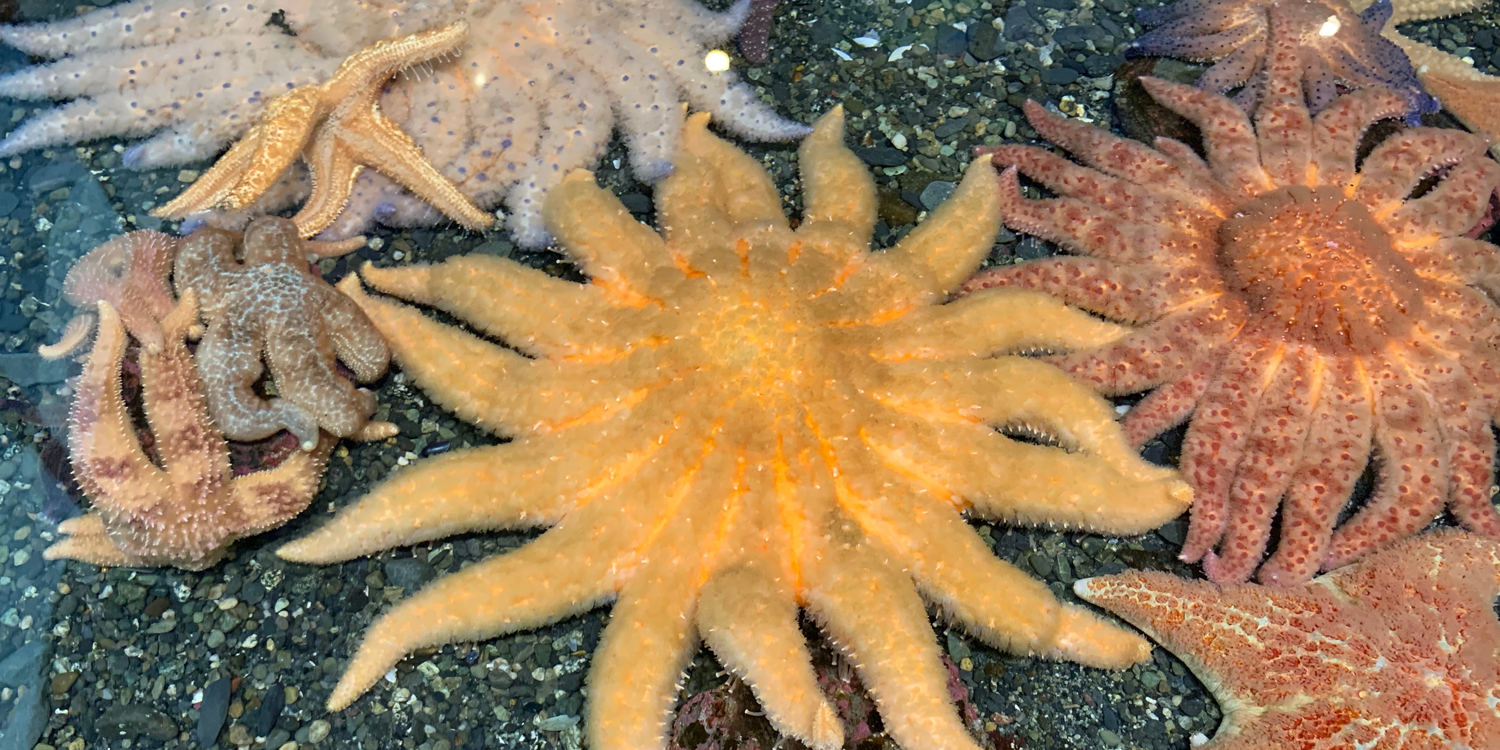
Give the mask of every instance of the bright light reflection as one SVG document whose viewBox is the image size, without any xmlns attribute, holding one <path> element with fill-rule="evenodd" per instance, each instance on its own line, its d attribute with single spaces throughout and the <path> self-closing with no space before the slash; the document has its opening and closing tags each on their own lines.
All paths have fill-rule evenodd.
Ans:
<svg viewBox="0 0 1500 750">
<path fill-rule="evenodd" d="M 1341 27 L 1341 23 L 1337 16 L 1330 16 L 1323 24 L 1319 30 L 1319 35 L 1323 37 L 1330 37 L 1338 33 Z"/>
<path fill-rule="evenodd" d="M 730 59 L 727 53 L 717 49 L 709 52 L 705 55 L 704 64 L 708 71 L 715 73 L 723 72 L 728 70 L 730 65 Z"/>
</svg>

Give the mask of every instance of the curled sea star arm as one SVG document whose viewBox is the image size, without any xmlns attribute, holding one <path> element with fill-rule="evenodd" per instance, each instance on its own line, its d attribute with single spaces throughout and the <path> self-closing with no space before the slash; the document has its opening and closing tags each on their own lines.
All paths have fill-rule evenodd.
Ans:
<svg viewBox="0 0 1500 750">
<path fill-rule="evenodd" d="M 1231 344 L 1220 374 L 1200 401 L 1184 441 L 1182 471 L 1194 488 L 1191 521 L 1180 559 L 1195 563 L 1217 544 L 1229 519 L 1228 499 L 1233 478 L 1242 458 L 1248 435 L 1243 427 L 1254 418 L 1268 375 L 1275 366 L 1272 348 L 1255 332 L 1245 332 Z"/>
<path fill-rule="evenodd" d="M 1474 158 L 1452 166 L 1439 184 L 1424 196 L 1407 201 L 1391 213 L 1385 223 L 1388 231 L 1397 244 L 1415 244 L 1430 245 L 1433 237 L 1455 237 L 1463 235 L 1478 224 L 1490 207 L 1490 197 L 1500 185 L 1500 165 L 1487 158 Z"/>
<path fill-rule="evenodd" d="M 1243 459 L 1236 473 L 1229 500 L 1229 519 L 1216 552 L 1208 551 L 1203 558 L 1204 571 L 1209 579 L 1221 584 L 1245 582 L 1255 570 L 1270 538 L 1272 519 L 1303 460 L 1304 444 L 1316 404 L 1306 395 L 1320 393 L 1325 372 L 1321 360 L 1311 348 L 1288 346 L 1281 356 L 1281 361 L 1268 383 L 1265 394 L 1250 426 Z"/>
<path fill-rule="evenodd" d="M 1195 124 L 1206 134 L 1204 146 L 1216 177 L 1239 202 L 1274 188 L 1259 164 L 1259 148 L 1252 124 L 1241 109 L 1228 99 L 1190 86 L 1150 77 L 1142 77 L 1141 83 L 1155 100 L 1182 115 Z"/>
<path fill-rule="evenodd" d="M 1317 178 L 1320 185 L 1347 185 L 1356 175 L 1356 159 L 1359 144 L 1368 128 L 1378 120 L 1403 116 L 1411 106 L 1405 98 L 1385 87 L 1361 89 L 1338 99 L 1314 118 L 1312 136 L 1313 163 L 1318 171 Z"/>
<path fill-rule="evenodd" d="M 763 563 L 750 562 L 716 573 L 704 586 L 696 613 L 698 632 L 721 662 L 750 685 L 771 723 L 782 733 L 795 737 L 817 750 L 832 750 L 843 746 L 844 735 L 841 723 L 819 687 L 798 622 L 797 604 L 783 577 L 770 574 Z"/>
<path fill-rule="evenodd" d="M 1442 168 L 1474 160 L 1487 149 L 1486 139 L 1453 129 L 1420 127 L 1405 130 L 1385 140 L 1372 151 L 1360 173 L 1356 197 L 1378 215 L 1398 209 L 1422 180 Z"/>
<path fill-rule="evenodd" d="M 1301 462 L 1281 509 L 1281 531 L 1276 551 L 1260 568 L 1258 578 L 1267 585 L 1288 585 L 1309 580 L 1318 570 L 1326 554 L 1337 516 L 1367 462 L 1372 439 L 1374 394 L 1367 387 L 1352 357 L 1326 357 L 1322 382 L 1322 392 L 1312 413 Z"/>
<path fill-rule="evenodd" d="M 384 338 L 351 299 L 324 286 L 314 287 L 317 296 L 322 330 L 327 337 L 335 357 L 351 371 L 358 382 L 370 382 L 384 375 L 388 368 L 390 352 Z"/>
<path fill-rule="evenodd" d="M 995 289 L 972 294 L 947 304 L 915 310 L 883 328 L 876 356 L 895 361 L 914 359 L 962 359 L 1043 348 L 1052 351 L 1086 349 L 1111 343 L 1128 334 L 1128 329 L 1081 312 L 1048 295 L 1022 289 Z M 1019 315 L 1034 323 L 1025 327 L 1013 325 Z"/>
<path fill-rule="evenodd" d="M 1443 437 L 1452 478 L 1447 506 L 1458 521 L 1468 529 L 1492 538 L 1500 538 L 1500 511 L 1495 508 L 1491 493 L 1495 483 L 1496 442 L 1491 426 L 1493 418 L 1490 404 L 1486 404 L 1476 383 L 1476 373 L 1469 370 L 1458 356 L 1441 348 L 1441 338 L 1426 334 L 1416 340 L 1415 348 L 1426 364 L 1425 374 L 1429 380 L 1431 396 L 1435 403 L 1444 432 Z"/>
<path fill-rule="evenodd" d="M 395 435 L 394 425 L 368 422 L 376 407 L 374 396 L 367 390 L 358 388 L 350 381 L 339 374 L 335 360 L 327 355 L 331 337 L 318 331 L 290 327 L 265 338 L 265 352 L 270 371 L 281 395 L 276 401 L 287 401 L 299 406 L 315 420 L 311 437 L 299 434 L 304 449 L 310 449 L 317 442 L 317 427 L 339 436 L 369 435 L 373 438 Z"/>
<path fill-rule="evenodd" d="M 1425 526 L 1441 512 L 1450 490 L 1451 470 L 1436 407 L 1424 385 L 1404 359 L 1393 358 L 1376 371 L 1374 441 L 1378 452 L 1383 480 L 1367 504 L 1334 533 L 1328 554 L 1322 564 L 1325 569 L 1340 567 L 1369 552 L 1415 532 Z"/>
<path fill-rule="evenodd" d="M 1121 425 L 1128 443 L 1138 449 L 1154 437 L 1187 421 L 1218 372 L 1220 364 L 1213 349 L 1201 353 L 1198 360 L 1186 371 L 1160 385 L 1127 412 Z"/>
<path fill-rule="evenodd" d="M 155 448 L 172 482 L 180 486 L 208 477 L 221 478 L 230 475 L 229 460 L 223 437 L 207 417 L 208 410 L 194 363 L 183 342 L 189 330 L 198 320 L 197 294 L 190 289 L 162 322 L 165 347 L 158 353 L 142 352 L 140 357 L 142 397 L 155 440 Z"/>
<path fill-rule="evenodd" d="M 808 585 L 807 606 L 833 641 L 848 652 L 875 701 L 890 735 L 902 746 L 947 750 L 974 750 L 978 748 L 961 723 L 950 700 L 936 642 L 924 605 L 907 577 L 896 570 L 888 552 L 878 549 L 844 518 L 828 521 L 843 528 L 814 533 L 817 540 L 802 557 Z"/>
<path fill-rule="evenodd" d="M 252 334 L 221 318 L 210 325 L 199 346 L 198 355 L 203 362 L 212 362 L 214 366 L 199 368 L 206 397 L 227 438 L 245 441 L 263 439 L 283 429 L 289 430 L 303 445 L 314 445 L 317 439 L 318 425 L 317 418 L 295 402 L 286 398 L 261 398 L 254 387 L 264 372 L 261 353 L 263 343 Z"/>
<path fill-rule="evenodd" d="M 606 305 L 598 288 L 558 279 L 518 263 L 490 256 L 469 254 L 432 265 L 382 269 L 367 263 L 360 271 L 361 279 L 377 290 L 425 306 L 431 306 L 457 316 L 529 355 L 550 357 L 589 353 L 592 348 L 583 342 L 613 342 L 619 337 L 605 321 Z"/>
</svg>

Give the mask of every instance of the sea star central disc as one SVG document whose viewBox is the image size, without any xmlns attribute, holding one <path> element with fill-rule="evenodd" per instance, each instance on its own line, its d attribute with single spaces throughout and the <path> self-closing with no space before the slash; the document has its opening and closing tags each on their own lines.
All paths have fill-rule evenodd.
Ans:
<svg viewBox="0 0 1500 750">
<path fill-rule="evenodd" d="M 551 526 L 531 544 L 431 584 L 375 623 L 329 702 L 346 707 L 413 649 L 533 627 L 616 599 L 591 671 L 586 729 L 594 750 L 661 748 L 679 676 L 700 638 L 752 686 L 775 727 L 819 749 L 843 744 L 838 720 L 820 691 L 796 620 L 806 608 L 849 655 L 874 696 L 890 735 L 908 748 L 975 749 L 955 714 L 920 591 L 976 636 L 997 647 L 1101 666 L 1127 665 L 1148 655 L 1145 642 L 1054 599 L 1045 585 L 996 558 L 960 514 L 1135 533 L 1157 526 L 1186 508 L 1189 492 L 1171 471 L 1145 464 L 1127 444 L 1109 406 L 1050 365 L 1003 352 L 1099 345 L 1124 331 L 1034 292 L 1003 290 L 942 304 L 989 252 L 997 227 L 998 184 L 980 163 L 930 219 L 888 252 L 868 251 L 876 216 L 875 187 L 858 158 L 843 146 L 841 110 L 823 119 L 799 153 L 807 207 L 797 231 L 788 228 L 778 193 L 757 161 L 709 134 L 702 116 L 688 123 L 680 169 L 656 191 L 662 235 L 638 223 L 585 172 L 565 179 L 546 208 L 548 226 L 591 279 L 582 286 L 503 260 L 476 255 L 409 269 L 364 269 L 364 279 L 382 291 L 448 311 L 532 357 L 432 321 L 417 310 L 346 288 L 391 342 L 396 360 L 438 403 L 516 440 L 437 458 L 393 478 L 317 533 L 282 550 L 292 560 L 328 562 L 472 530 Z M 1014 441 L 996 429 L 1013 426 L 1050 437 L 1065 448 Z"/>
<path fill-rule="evenodd" d="M 1315 346 L 1328 355 L 1348 350 L 1374 352 L 1392 336 L 1404 335 L 1413 318 L 1423 315 L 1422 280 L 1409 261 L 1393 249 L 1389 237 L 1362 203 L 1345 195 L 1343 189 L 1327 186 L 1312 188 L 1294 185 L 1270 192 L 1242 206 L 1220 227 L 1220 260 L 1229 288 L 1242 291 L 1253 314 L 1268 317 L 1290 337 Z"/>
</svg>

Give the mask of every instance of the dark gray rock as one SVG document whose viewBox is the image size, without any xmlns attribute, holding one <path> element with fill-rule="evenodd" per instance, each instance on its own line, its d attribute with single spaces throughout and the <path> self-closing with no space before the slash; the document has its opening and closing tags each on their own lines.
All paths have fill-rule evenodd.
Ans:
<svg viewBox="0 0 1500 750">
<path fill-rule="evenodd" d="M 1003 54 L 1000 48 L 1001 36 L 991 23 L 974 23 L 969 26 L 967 33 L 968 37 L 967 52 L 977 60 L 981 62 L 988 62 Z"/>
<path fill-rule="evenodd" d="M 1082 76 L 1079 72 L 1071 68 L 1058 65 L 1046 69 L 1042 71 L 1041 76 L 1042 81 L 1049 85 L 1067 85 L 1072 83 Z"/>
<path fill-rule="evenodd" d="M 169 717 L 162 713 L 143 705 L 132 704 L 123 706 L 114 706 L 105 711 L 97 720 L 95 727 L 101 737 L 133 740 L 144 735 L 158 741 L 172 740 L 177 734 L 179 730 Z"/>
<path fill-rule="evenodd" d="M 928 210 L 934 209 L 953 194 L 956 188 L 956 183 L 948 181 L 935 180 L 927 185 L 920 194 L 920 200 L 922 207 Z"/>
<path fill-rule="evenodd" d="M 203 693 L 203 697 L 200 707 L 197 734 L 200 745 L 206 748 L 214 745 L 227 717 L 227 712 L 231 695 L 231 683 L 229 678 L 225 677 L 208 684 Z"/>
<path fill-rule="evenodd" d="M 900 166 L 906 162 L 907 158 L 905 153 L 892 147 L 869 147 L 856 150 L 857 155 L 867 164 L 874 166 L 889 167 Z"/>
<path fill-rule="evenodd" d="M 384 566 L 383 570 L 388 583 L 394 586 L 400 586 L 409 594 L 417 590 L 437 576 L 436 570 L 424 560 L 415 558 L 404 558 L 388 561 Z"/>
</svg>

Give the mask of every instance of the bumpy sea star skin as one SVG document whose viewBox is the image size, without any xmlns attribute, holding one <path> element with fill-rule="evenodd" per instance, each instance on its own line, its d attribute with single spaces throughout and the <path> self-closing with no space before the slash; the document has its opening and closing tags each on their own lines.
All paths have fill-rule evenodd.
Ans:
<svg viewBox="0 0 1500 750">
<path fill-rule="evenodd" d="M 290 560 L 327 563 L 472 530 L 552 526 L 523 549 L 468 568 L 420 591 L 374 624 L 330 699 L 333 710 L 347 706 L 413 649 L 526 629 L 616 599 L 590 673 L 587 733 L 595 750 L 662 748 L 679 676 L 701 636 L 727 666 L 750 682 L 777 728 L 818 748 L 839 747 L 842 732 L 818 689 L 797 624 L 797 608 L 806 607 L 859 666 L 892 736 L 909 748 L 976 748 L 954 712 L 919 589 L 980 639 L 1001 648 L 1107 667 L 1132 663 L 1147 654 L 1144 643 L 1054 599 L 1044 585 L 994 557 L 960 514 L 1133 533 L 1152 528 L 1187 507 L 1189 493 L 1170 471 L 1145 464 L 1127 445 L 1107 405 L 1049 365 L 996 352 L 1096 345 L 1123 331 L 1033 292 L 999 291 L 940 305 L 987 254 L 998 228 L 995 179 L 978 161 L 953 196 L 897 247 L 881 254 L 867 250 L 876 217 L 874 183 L 842 141 L 842 110 L 823 118 L 800 152 L 806 210 L 798 231 L 789 230 L 777 192 L 758 162 L 708 133 L 705 115 L 689 120 L 679 170 L 656 191 L 663 236 L 640 224 L 586 172 L 574 174 L 553 193 L 547 223 L 591 278 L 575 285 L 508 261 L 478 255 L 418 268 L 362 272 L 375 288 L 455 314 L 529 356 L 434 322 L 414 308 L 366 296 L 351 277 L 348 290 L 389 338 L 397 361 L 438 403 L 515 441 L 437 458 L 394 477 L 319 531 L 279 552 Z M 1075 451 L 1009 440 L 995 426 L 1036 429 Z"/>
<path fill-rule="evenodd" d="M 1206 135 L 1207 163 L 1180 142 L 1158 138 L 1155 149 L 1052 115 L 1033 102 L 1026 111 L 1040 134 L 1075 153 L 1090 169 L 1034 147 L 1001 146 L 993 158 L 1004 167 L 1002 208 L 1007 224 L 1091 257 L 1065 257 L 1006 267 L 976 277 L 968 288 L 999 286 L 1044 290 L 1101 315 L 1140 326 L 1130 336 L 1101 349 L 1062 357 L 1058 362 L 1108 395 L 1157 389 L 1128 414 L 1124 429 L 1136 445 L 1191 417 L 1181 467 L 1196 493 L 1184 555 L 1221 583 L 1247 580 L 1264 554 L 1278 503 L 1284 508 L 1279 549 L 1260 571 L 1262 582 L 1297 583 L 1419 530 L 1447 506 L 1464 526 L 1500 538 L 1500 516 L 1490 502 L 1495 445 L 1490 425 L 1500 407 L 1500 313 L 1487 295 L 1500 281 L 1500 248 L 1462 236 L 1483 215 L 1500 177 L 1500 166 L 1485 156 L 1488 139 L 1453 130 L 1410 128 L 1380 144 L 1356 172 L 1355 150 L 1368 124 L 1406 111 L 1404 97 L 1374 88 L 1341 97 L 1313 120 L 1303 103 L 1294 37 L 1277 38 L 1266 98 L 1251 121 L 1231 100 L 1189 87 L 1143 78 L 1152 97 L 1196 123 Z M 1374 445 L 1380 471 L 1373 499 L 1334 534 L 1335 521 Z M 1018 190 L 1017 169 L 1062 197 L 1027 201 Z M 1441 173 L 1441 181 L 1421 198 L 1407 199 L 1420 180 Z"/>
<path fill-rule="evenodd" d="M 302 241 L 292 220 L 264 216 L 251 222 L 243 234 L 205 227 L 188 237 L 177 257 L 174 280 L 179 294 L 193 289 L 202 301 L 202 316 L 207 325 L 196 354 L 210 413 L 224 435 L 231 440 L 252 442 L 288 428 L 308 451 L 318 445 L 320 429 L 337 436 L 372 441 L 396 434 L 392 423 L 368 421 L 377 406 L 372 393 L 356 387 L 338 371 L 335 360 L 344 362 L 360 382 L 370 382 L 384 374 L 390 355 L 384 339 L 357 305 L 309 270 L 306 258 L 315 243 Z M 265 359 L 280 397 L 264 399 L 254 389 L 264 372 Z M 243 243 L 243 262 L 237 261 L 235 249 Z"/>
<path fill-rule="evenodd" d="M 0 80 L 0 96 L 76 100 L 25 122 L 0 144 L 0 155 L 107 136 L 155 136 L 125 153 L 127 166 L 149 168 L 206 159 L 243 134 L 276 95 L 300 86 L 324 83 L 343 59 L 376 42 L 467 20 L 469 36 L 459 57 L 422 75 L 399 78 L 382 96 L 381 109 L 467 198 L 487 210 L 503 202 L 511 209 L 510 227 L 523 246 L 538 247 L 549 241 L 539 218 L 543 197 L 570 170 L 591 165 L 602 153 L 616 121 L 628 137 L 635 176 L 648 182 L 670 174 L 682 127 L 681 101 L 711 113 L 720 125 L 753 140 L 783 140 L 805 136 L 806 127 L 780 118 L 730 73 L 709 73 L 702 62 L 706 49 L 729 38 L 744 20 L 751 0 L 743 0 L 726 14 L 709 13 L 691 0 L 567 0 L 422 3 L 398 0 L 203 4 L 194 0 L 138 0 L 66 21 L 0 29 L 0 40 L 58 63 L 26 69 Z M 329 236 L 356 236 L 375 219 L 388 223 L 434 222 L 442 216 L 389 180 L 369 170 L 359 176 L 349 205 Z M 305 180 L 277 185 L 255 208 L 275 211 L 306 196 Z M 276 11 L 295 37 L 268 22 Z"/>
<path fill-rule="evenodd" d="M 1492 609 L 1500 589 L 1500 544 L 1454 530 L 1419 536 L 1304 585 L 1283 589 L 1247 584 L 1223 587 L 1155 572 L 1136 571 L 1074 582 L 1077 595 L 1124 617 L 1181 658 L 1213 693 L 1226 714 L 1214 738 L 1202 750 L 1342 750 L 1355 747 L 1395 750 L 1492 748 L 1500 737 L 1500 625 Z"/>
<path fill-rule="evenodd" d="M 1239 102 L 1251 110 L 1261 95 L 1269 40 L 1269 8 L 1276 4 L 1294 28 L 1304 68 L 1304 92 L 1312 112 L 1319 112 L 1338 95 L 1338 83 L 1354 88 L 1385 87 L 1401 92 L 1409 98 L 1412 116 L 1437 110 L 1437 103 L 1424 90 L 1406 54 L 1380 34 L 1393 13 L 1391 0 L 1380 0 L 1358 14 L 1343 0 L 1183 0 L 1163 7 L 1138 11 L 1137 16 L 1144 25 L 1156 27 L 1130 45 L 1133 54 L 1180 57 L 1198 61 L 1217 61 L 1197 82 L 1198 87 L 1220 94 L 1244 86 Z"/>
<path fill-rule="evenodd" d="M 326 83 L 298 87 L 272 100 L 255 126 L 204 174 L 176 198 L 151 212 L 154 217 L 181 219 L 192 213 L 222 208 L 231 211 L 249 208 L 281 179 L 286 170 L 299 156 L 307 162 L 313 188 L 302 209 L 292 219 L 304 238 L 325 230 L 345 210 L 359 173 L 369 164 L 469 230 L 484 230 L 494 223 L 495 216 L 476 207 L 434 168 L 409 137 L 380 111 L 380 94 L 392 77 L 416 64 L 450 54 L 463 44 L 469 27 L 462 21 L 450 25 L 372 44 L 349 57 Z"/>
<path fill-rule="evenodd" d="M 149 351 L 159 351 L 162 345 L 160 322 L 176 304 L 168 282 L 181 240 L 161 232 L 141 230 L 114 238 L 87 253 L 70 268 L 63 285 L 63 298 L 79 310 L 66 326 L 58 343 L 40 347 L 39 354 L 46 359 L 56 359 L 69 355 L 81 347 L 94 329 L 96 303 L 107 300 L 117 312 L 127 330 Z"/>
<path fill-rule="evenodd" d="M 45 550 L 46 559 L 70 558 L 100 565 L 156 566 L 169 565 L 197 571 L 217 562 L 232 541 L 280 526 L 306 508 L 317 490 L 327 456 L 336 440 L 325 436 L 312 451 L 296 453 L 274 469 L 234 477 L 226 444 L 207 415 L 201 386 L 183 340 L 196 318 L 196 297 L 190 291 L 162 322 L 163 347 L 156 353 L 141 349 L 140 362 L 144 402 L 163 469 L 154 465 L 141 448 L 121 395 L 120 370 L 128 339 L 120 318 L 108 302 L 99 302 L 99 335 L 80 381 L 72 409 L 69 442 L 71 462 L 80 487 L 93 504 L 92 512 L 58 525 L 64 538 Z"/>
</svg>

